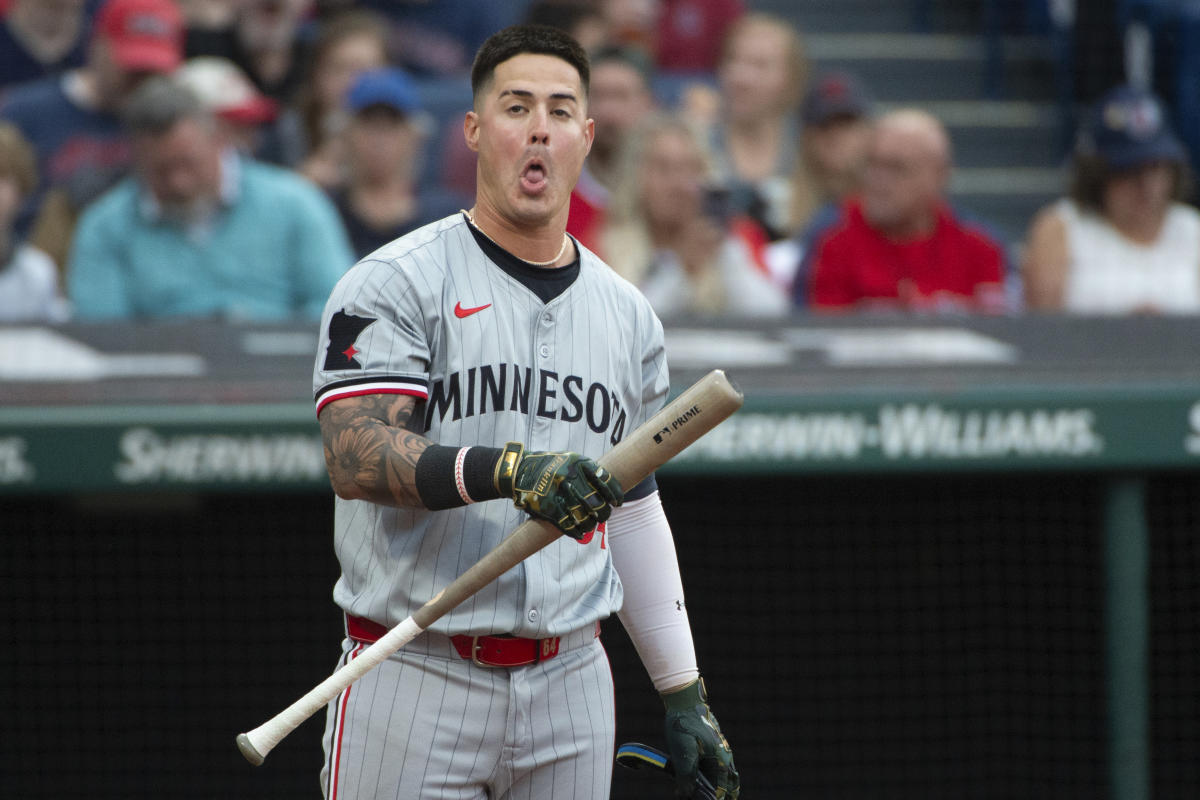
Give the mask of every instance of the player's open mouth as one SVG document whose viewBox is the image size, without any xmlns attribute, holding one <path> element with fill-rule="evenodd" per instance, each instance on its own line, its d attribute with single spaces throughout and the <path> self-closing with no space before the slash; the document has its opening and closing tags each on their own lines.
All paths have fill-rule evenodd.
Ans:
<svg viewBox="0 0 1200 800">
<path fill-rule="evenodd" d="M 534 159 L 527 163 L 521 173 L 520 178 L 522 188 L 526 193 L 535 194 L 542 192 L 546 186 L 547 176 L 546 168 L 540 160 Z"/>
</svg>

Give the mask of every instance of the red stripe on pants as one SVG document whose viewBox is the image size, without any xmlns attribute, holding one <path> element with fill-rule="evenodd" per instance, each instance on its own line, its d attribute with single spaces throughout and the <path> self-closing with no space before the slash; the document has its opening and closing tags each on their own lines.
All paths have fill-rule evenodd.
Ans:
<svg viewBox="0 0 1200 800">
<path fill-rule="evenodd" d="M 349 696 L 352 687 L 347 687 L 342 695 L 338 712 L 332 751 L 332 761 L 330 773 L 330 787 L 329 800 L 336 800 L 338 793 L 338 777 L 340 762 L 340 755 L 344 725 Z M 349 660 L 353 660 L 366 646 L 360 643 L 350 654 Z"/>
</svg>

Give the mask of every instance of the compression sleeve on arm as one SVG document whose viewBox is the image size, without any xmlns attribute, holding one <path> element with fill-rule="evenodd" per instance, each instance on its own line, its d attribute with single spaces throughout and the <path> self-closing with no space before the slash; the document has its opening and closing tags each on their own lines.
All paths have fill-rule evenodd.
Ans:
<svg viewBox="0 0 1200 800">
<path fill-rule="evenodd" d="M 682 582 L 671 530 L 657 491 L 645 497 L 627 502 L 613 510 L 605 526 L 614 564 L 624 586 L 624 604 L 618 615 L 655 687 L 660 692 L 689 683 L 699 676 L 692 634 L 684 600 Z"/>
</svg>

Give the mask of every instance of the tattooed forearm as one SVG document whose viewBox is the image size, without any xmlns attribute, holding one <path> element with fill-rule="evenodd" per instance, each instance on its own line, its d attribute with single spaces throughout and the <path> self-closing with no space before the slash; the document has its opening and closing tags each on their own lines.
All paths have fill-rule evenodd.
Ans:
<svg viewBox="0 0 1200 800">
<path fill-rule="evenodd" d="M 367 395 L 335 401 L 322 410 L 320 418 L 326 464 L 334 490 L 339 496 L 351 499 L 363 499 L 382 504 L 421 508 L 422 504 L 415 486 L 415 466 L 418 459 L 431 442 L 414 430 L 422 425 L 423 416 L 418 413 L 421 401 L 405 395 Z"/>
</svg>

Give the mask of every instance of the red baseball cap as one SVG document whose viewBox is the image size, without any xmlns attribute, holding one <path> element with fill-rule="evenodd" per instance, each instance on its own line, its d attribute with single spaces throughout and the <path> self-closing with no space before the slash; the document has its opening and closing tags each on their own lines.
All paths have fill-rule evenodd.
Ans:
<svg viewBox="0 0 1200 800">
<path fill-rule="evenodd" d="M 114 60 L 124 69 L 153 72 L 171 72 L 181 63 L 184 31 L 181 12 L 172 0 L 110 0 L 100 9 L 95 22 L 95 36 L 104 38 L 110 46 Z"/>
</svg>

